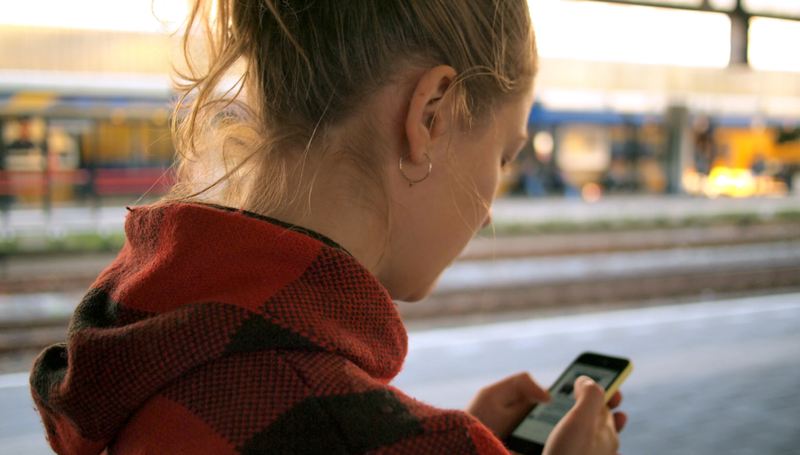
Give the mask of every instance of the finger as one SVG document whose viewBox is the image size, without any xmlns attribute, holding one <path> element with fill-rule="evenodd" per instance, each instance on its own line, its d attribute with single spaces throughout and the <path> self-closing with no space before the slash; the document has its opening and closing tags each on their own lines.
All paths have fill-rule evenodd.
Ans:
<svg viewBox="0 0 800 455">
<path fill-rule="evenodd" d="M 627 415 L 623 412 L 617 412 L 613 414 L 614 424 L 615 427 L 617 432 L 621 432 L 624 427 L 627 421 Z"/>
<path fill-rule="evenodd" d="M 623 397 L 621 392 L 620 391 L 616 391 L 611 398 L 608 403 L 609 408 L 613 409 L 619 406 L 621 402 Z"/>
<path fill-rule="evenodd" d="M 604 407 L 602 413 L 602 418 L 606 423 L 607 427 L 611 432 L 609 436 L 610 440 L 614 446 L 614 451 L 617 451 L 620 443 L 618 433 L 616 429 L 616 414 L 611 412 L 611 411 L 608 407 Z"/>
<path fill-rule="evenodd" d="M 484 389 L 482 392 L 494 396 L 497 402 L 505 406 L 509 406 L 517 404 L 523 404 L 528 405 L 539 402 L 550 402 L 550 395 L 533 380 L 528 373 L 523 372 L 507 378 Z"/>
<path fill-rule="evenodd" d="M 519 397 L 528 403 L 551 402 L 551 395 L 543 388 L 527 373 L 523 372 L 511 377 L 519 393 Z"/>
<path fill-rule="evenodd" d="M 605 408 L 605 394 L 602 388 L 590 378 L 586 376 L 580 376 L 575 380 L 574 387 L 574 392 L 576 401 L 575 408 L 582 408 L 585 415 L 595 416 Z"/>
</svg>

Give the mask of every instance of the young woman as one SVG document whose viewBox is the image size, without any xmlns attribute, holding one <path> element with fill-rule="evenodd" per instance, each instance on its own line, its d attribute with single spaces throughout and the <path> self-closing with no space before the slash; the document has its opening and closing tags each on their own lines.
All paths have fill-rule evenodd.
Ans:
<svg viewBox="0 0 800 455">
<path fill-rule="evenodd" d="M 502 166 L 513 159 L 526 139 L 526 120 L 532 104 L 536 57 L 533 32 L 525 0 L 199 0 L 192 11 L 184 40 L 186 51 L 204 38 L 205 56 L 187 57 L 175 123 L 179 182 L 162 204 L 131 209 L 126 222 L 127 243 L 115 262 L 98 278 L 72 317 L 67 344 L 48 347 L 36 361 L 30 383 L 52 447 L 58 454 L 216 454 L 257 453 L 350 454 L 507 453 L 501 441 L 534 403 L 550 397 L 525 373 L 481 390 L 466 412 L 436 409 L 409 398 L 388 384 L 401 368 L 408 342 L 393 301 L 416 301 L 431 293 L 438 278 L 480 227 L 487 225 Z M 585 377 L 576 383 L 577 404 L 552 434 L 545 451 L 554 454 L 615 454 L 625 416 L 603 403 L 603 390 Z"/>
</svg>

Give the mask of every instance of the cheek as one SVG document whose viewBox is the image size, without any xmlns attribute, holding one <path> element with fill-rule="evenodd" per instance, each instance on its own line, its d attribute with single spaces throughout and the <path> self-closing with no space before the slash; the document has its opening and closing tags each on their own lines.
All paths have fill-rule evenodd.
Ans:
<svg viewBox="0 0 800 455">
<path fill-rule="evenodd" d="M 482 196 L 487 204 L 491 204 L 493 201 L 497 193 L 499 187 L 501 171 L 497 168 L 491 168 L 487 171 L 487 175 L 484 181 L 484 186 L 481 191 L 482 191 Z"/>
<path fill-rule="evenodd" d="M 481 205 L 489 205 L 493 202 L 499 186 L 501 170 L 498 163 L 495 161 L 493 156 L 489 156 L 481 161 L 479 168 L 475 169 L 475 184 L 477 192 L 475 196 L 479 197 Z"/>
<path fill-rule="evenodd" d="M 480 218 L 480 224 L 484 221 L 486 213 L 496 194 L 500 181 L 500 154 L 493 145 L 492 141 L 482 140 L 480 145 L 469 147 L 469 153 L 465 153 L 455 170 L 461 177 L 462 184 L 460 186 L 462 201 L 460 205 L 463 210 L 468 210 Z"/>
<path fill-rule="evenodd" d="M 457 237 L 458 241 L 469 240 L 480 228 L 484 226 L 499 183 L 499 172 L 484 166 L 480 171 L 469 176 L 468 184 L 462 184 L 458 189 L 457 205 L 456 210 L 458 214 L 461 228 Z"/>
</svg>

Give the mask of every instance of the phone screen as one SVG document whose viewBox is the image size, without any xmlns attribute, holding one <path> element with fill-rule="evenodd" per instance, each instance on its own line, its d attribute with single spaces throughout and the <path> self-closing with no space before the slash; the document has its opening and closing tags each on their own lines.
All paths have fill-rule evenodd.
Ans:
<svg viewBox="0 0 800 455">
<path fill-rule="evenodd" d="M 574 392 L 574 382 L 580 376 L 588 376 L 606 390 L 620 374 L 620 370 L 612 369 L 576 362 L 571 365 L 556 382 L 550 390 L 552 402 L 537 404 L 532 410 L 512 433 L 513 437 L 529 441 L 543 446 L 552 430 L 565 414 L 570 411 L 575 403 Z"/>
</svg>

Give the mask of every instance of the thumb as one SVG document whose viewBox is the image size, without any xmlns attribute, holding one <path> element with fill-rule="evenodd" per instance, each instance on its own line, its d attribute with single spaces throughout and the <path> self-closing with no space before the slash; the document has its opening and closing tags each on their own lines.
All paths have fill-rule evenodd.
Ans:
<svg viewBox="0 0 800 455">
<path fill-rule="evenodd" d="M 574 383 L 574 393 L 576 401 L 575 408 L 581 409 L 581 413 L 585 415 L 598 415 L 605 405 L 605 391 L 593 380 L 586 376 L 579 376 Z"/>
</svg>

